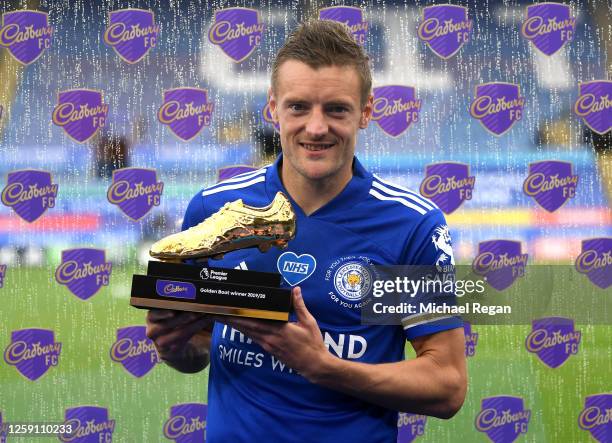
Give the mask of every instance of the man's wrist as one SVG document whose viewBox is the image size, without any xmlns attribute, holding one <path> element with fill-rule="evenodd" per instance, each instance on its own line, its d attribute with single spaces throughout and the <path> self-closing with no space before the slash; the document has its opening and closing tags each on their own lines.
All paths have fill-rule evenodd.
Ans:
<svg viewBox="0 0 612 443">
<path fill-rule="evenodd" d="M 324 386 L 329 386 L 332 380 L 337 380 L 337 377 L 334 375 L 338 373 L 343 360 L 326 351 L 316 363 L 313 369 L 306 374 L 302 374 L 312 383 Z"/>
</svg>

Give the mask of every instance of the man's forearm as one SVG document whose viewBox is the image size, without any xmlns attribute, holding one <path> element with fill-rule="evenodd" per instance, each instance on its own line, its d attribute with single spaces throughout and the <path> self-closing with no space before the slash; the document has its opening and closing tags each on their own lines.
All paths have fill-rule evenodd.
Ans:
<svg viewBox="0 0 612 443">
<path fill-rule="evenodd" d="M 210 334 L 195 334 L 189 341 L 184 348 L 182 353 L 171 357 L 163 358 L 163 361 L 169 366 L 183 373 L 195 373 L 199 372 L 207 367 L 209 363 Z"/>
</svg>

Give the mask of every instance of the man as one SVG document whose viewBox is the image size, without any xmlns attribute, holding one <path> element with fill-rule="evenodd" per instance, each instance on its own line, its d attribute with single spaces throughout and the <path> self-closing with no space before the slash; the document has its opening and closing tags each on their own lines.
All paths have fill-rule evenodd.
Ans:
<svg viewBox="0 0 612 443">
<path fill-rule="evenodd" d="M 181 372 L 197 372 L 206 367 L 210 358 L 207 442 L 393 442 L 397 437 L 397 410 L 449 418 L 460 409 L 466 393 L 466 376 L 463 327 L 459 319 L 407 319 L 403 327 L 360 325 L 360 291 L 351 291 L 350 283 L 367 279 L 367 265 L 436 264 L 442 253 L 432 241 L 436 231 L 447 229 L 441 212 L 430 202 L 410 192 L 387 183 L 366 172 L 354 155 L 358 130 L 367 127 L 372 111 L 371 76 L 366 55 L 342 25 L 328 21 L 311 21 L 300 26 L 280 49 L 274 64 L 269 98 L 272 114 L 280 125 L 282 154 L 274 164 L 215 185 L 193 197 L 186 212 L 183 229 L 194 226 L 219 209 L 226 202 L 242 198 L 246 205 L 265 206 L 279 189 L 289 196 L 297 216 L 297 235 L 286 252 L 274 248 L 264 254 L 255 249 L 235 250 L 209 265 L 273 272 L 282 271 L 285 286 L 292 285 L 296 321 L 284 324 L 244 318 L 218 318 L 211 332 L 210 317 L 198 314 L 151 310 L 147 318 L 148 336 L 153 339 L 162 359 Z M 287 273 L 281 265 L 288 260 L 302 263 L 303 273 Z M 418 358 L 404 361 L 405 338 L 411 341 Z"/>
</svg>

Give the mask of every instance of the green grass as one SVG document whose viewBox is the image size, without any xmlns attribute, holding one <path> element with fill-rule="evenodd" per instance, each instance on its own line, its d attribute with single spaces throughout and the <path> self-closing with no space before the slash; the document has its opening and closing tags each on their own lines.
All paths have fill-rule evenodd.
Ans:
<svg viewBox="0 0 612 443">
<path fill-rule="evenodd" d="M 56 284 L 53 276 L 54 268 L 9 268 L 0 296 L 1 305 L 0 346 L 3 352 L 10 340 L 12 330 L 35 327 L 55 330 L 55 339 L 63 344 L 59 363 L 34 383 L 23 377 L 12 367 L 0 359 L 0 410 L 4 421 L 62 421 L 65 408 L 83 405 L 98 405 L 109 409 L 110 417 L 116 420 L 115 442 L 166 442 L 161 429 L 173 404 L 188 402 L 207 402 L 207 371 L 194 375 L 183 375 L 163 365 L 158 365 L 141 379 L 134 378 L 120 365 L 111 361 L 108 351 L 116 338 L 116 328 L 144 324 L 144 312 L 128 306 L 130 275 L 144 270 L 131 267 L 113 269 L 110 287 L 104 287 L 88 301 L 80 301 L 64 287 Z M 424 435 L 417 440 L 423 442 L 489 441 L 485 435 L 475 430 L 474 421 L 483 397 L 502 395 L 521 396 L 532 413 L 527 434 L 517 441 L 542 442 L 586 442 L 593 441 L 588 433 L 578 428 L 577 420 L 586 396 L 611 391 L 612 353 L 610 342 L 612 326 L 576 326 L 583 332 L 579 353 L 553 371 L 524 349 L 524 340 L 529 331 L 529 326 L 476 326 L 472 329 L 479 334 L 476 355 L 469 359 L 469 390 L 467 399 L 460 413 L 450 421 L 428 419 Z M 55 438 L 39 438 L 35 441 L 59 441 Z"/>
</svg>

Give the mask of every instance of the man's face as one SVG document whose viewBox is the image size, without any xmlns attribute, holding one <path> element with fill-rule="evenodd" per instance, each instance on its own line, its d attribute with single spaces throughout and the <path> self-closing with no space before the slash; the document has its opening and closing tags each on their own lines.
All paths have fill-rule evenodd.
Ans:
<svg viewBox="0 0 612 443">
<path fill-rule="evenodd" d="M 371 115 L 372 101 L 371 97 L 362 109 L 360 101 L 360 80 L 354 67 L 327 66 L 316 70 L 303 63 L 295 60 L 288 60 L 279 67 L 275 92 L 270 91 L 270 107 L 273 117 L 279 122 L 282 149 L 284 157 L 283 172 L 293 175 L 298 174 L 306 179 L 315 181 L 338 177 L 344 178 L 350 176 L 358 129 L 367 127 Z"/>
</svg>

